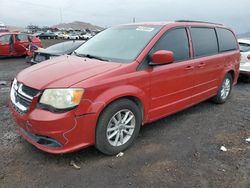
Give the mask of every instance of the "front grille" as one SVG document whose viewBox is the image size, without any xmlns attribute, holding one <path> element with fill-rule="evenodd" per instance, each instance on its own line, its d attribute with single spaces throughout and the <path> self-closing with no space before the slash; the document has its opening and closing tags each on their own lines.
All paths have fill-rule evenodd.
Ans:
<svg viewBox="0 0 250 188">
<path fill-rule="evenodd" d="M 27 113 L 27 112 L 29 109 L 32 102 L 34 96 L 36 96 L 39 92 L 39 90 L 34 89 L 30 87 L 26 86 L 21 83 L 17 82 L 17 80 L 14 80 L 13 84 L 12 84 L 10 96 L 11 100 L 12 103 L 14 108 L 18 113 L 23 114 Z"/>
<path fill-rule="evenodd" d="M 28 108 L 30 105 L 32 101 L 32 99 L 27 98 L 20 94 L 21 93 L 16 92 L 16 101 L 17 101 L 22 105 Z"/>
<path fill-rule="evenodd" d="M 30 96 L 34 97 L 36 95 L 38 95 L 36 94 L 40 91 L 38 90 L 33 88 L 23 85 L 22 90 L 23 92 Z"/>
</svg>

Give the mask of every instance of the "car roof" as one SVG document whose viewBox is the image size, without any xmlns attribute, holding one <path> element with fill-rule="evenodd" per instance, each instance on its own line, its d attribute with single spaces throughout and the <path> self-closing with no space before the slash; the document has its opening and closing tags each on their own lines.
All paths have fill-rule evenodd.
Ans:
<svg viewBox="0 0 250 188">
<path fill-rule="evenodd" d="M 23 34 L 25 33 L 17 32 L 0 32 L 0 37 L 1 35 L 14 34 Z"/>
<path fill-rule="evenodd" d="M 140 22 L 125 24 L 120 25 L 123 26 L 135 25 L 146 26 L 164 26 L 168 25 L 177 26 L 195 26 L 212 27 L 218 27 L 227 28 L 221 24 L 215 23 L 206 22 L 200 21 L 196 21 L 182 20 L 178 20 L 176 21 L 169 21 L 153 22 Z"/>
</svg>

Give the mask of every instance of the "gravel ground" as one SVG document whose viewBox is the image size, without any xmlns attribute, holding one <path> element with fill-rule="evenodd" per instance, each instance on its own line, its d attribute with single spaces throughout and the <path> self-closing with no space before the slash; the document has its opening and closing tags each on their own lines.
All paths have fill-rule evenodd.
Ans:
<svg viewBox="0 0 250 188">
<path fill-rule="evenodd" d="M 124 156 L 120 157 L 112 157 L 103 155 L 93 147 L 70 154 L 62 155 L 53 155 L 40 151 L 18 136 L 16 132 L 14 123 L 12 120 L 6 105 L 9 92 L 8 86 L 0 86 L 0 187 L 6 188 L 17 187 L 92 187 L 210 187 L 225 187 L 250 188 L 250 145 L 245 142 L 246 138 L 250 137 L 250 85 L 240 82 L 234 88 L 230 99 L 225 105 L 216 105 L 208 101 L 202 103 L 183 111 L 145 126 L 141 130 L 138 138 L 133 146 L 124 152 Z M 7 81 L 8 85 L 17 72 L 29 66 L 25 62 L 24 58 L 9 58 L 0 60 L 0 81 Z M 44 42 L 45 47 L 58 41 L 49 40 Z M 228 149 L 226 152 L 220 151 L 222 144 Z M 77 169 L 69 164 L 73 162 L 81 168 Z"/>
</svg>

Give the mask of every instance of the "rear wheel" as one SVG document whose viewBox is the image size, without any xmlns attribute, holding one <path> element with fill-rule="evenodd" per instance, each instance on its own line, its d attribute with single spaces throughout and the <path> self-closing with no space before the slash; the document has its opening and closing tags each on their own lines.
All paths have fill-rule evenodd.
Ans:
<svg viewBox="0 0 250 188">
<path fill-rule="evenodd" d="M 214 102 L 218 104 L 222 104 L 226 102 L 226 101 L 229 97 L 232 89 L 232 81 L 233 83 L 232 75 L 228 73 L 225 77 L 221 85 L 219 90 L 218 90 L 217 94 L 213 99 Z"/>
<path fill-rule="evenodd" d="M 103 112 L 100 117 L 98 121 L 96 132 L 96 148 L 105 154 L 110 155 L 114 155 L 128 148 L 133 142 L 137 136 L 139 132 L 142 121 L 142 116 L 140 110 L 136 104 L 130 100 L 126 99 L 121 99 L 110 104 Z"/>
</svg>

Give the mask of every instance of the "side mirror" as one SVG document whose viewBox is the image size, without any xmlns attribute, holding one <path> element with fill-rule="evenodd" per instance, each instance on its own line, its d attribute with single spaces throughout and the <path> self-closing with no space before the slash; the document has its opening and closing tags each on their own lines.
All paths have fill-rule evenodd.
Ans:
<svg viewBox="0 0 250 188">
<path fill-rule="evenodd" d="M 151 61 L 152 61 L 151 65 L 160 65 L 172 63 L 174 60 L 174 55 L 172 51 L 160 50 L 158 51 L 156 51 L 152 56 Z"/>
</svg>

